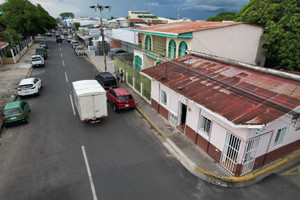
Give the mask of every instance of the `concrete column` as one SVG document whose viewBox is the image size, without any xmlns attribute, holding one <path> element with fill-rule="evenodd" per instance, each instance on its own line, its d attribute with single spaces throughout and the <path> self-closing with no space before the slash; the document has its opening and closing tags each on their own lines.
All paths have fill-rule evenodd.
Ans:
<svg viewBox="0 0 300 200">
<path fill-rule="evenodd" d="M 13 50 L 11 48 L 11 52 L 13 59 L 14 63 L 16 63 L 16 58 L 15 58 Z"/>
<path fill-rule="evenodd" d="M 133 85 L 132 85 L 134 89 L 136 89 L 135 86 L 135 77 L 133 77 L 132 80 Z"/>
</svg>

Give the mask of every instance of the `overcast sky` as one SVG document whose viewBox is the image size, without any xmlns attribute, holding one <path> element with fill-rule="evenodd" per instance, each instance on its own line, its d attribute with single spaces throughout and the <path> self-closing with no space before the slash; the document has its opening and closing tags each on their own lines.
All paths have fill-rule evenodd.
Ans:
<svg viewBox="0 0 300 200">
<path fill-rule="evenodd" d="M 83 16 L 98 17 L 100 12 L 89 8 L 89 6 L 94 5 L 111 6 L 111 11 L 105 10 L 103 12 L 103 17 L 108 18 L 112 16 L 117 17 L 123 17 L 128 16 L 128 11 L 148 11 L 160 17 L 168 17 L 177 18 L 179 14 L 179 18 L 187 17 L 193 20 L 204 20 L 211 16 L 214 16 L 221 12 L 233 12 L 237 13 L 242 8 L 249 3 L 249 0 L 105 0 L 107 1 L 101 0 L 29 0 L 34 4 L 39 3 L 51 16 L 55 18 L 59 17 L 59 14 L 63 12 L 70 12 L 74 13 L 75 17 Z M 0 4 L 6 1 L 4 0 L 0 0 Z"/>
</svg>

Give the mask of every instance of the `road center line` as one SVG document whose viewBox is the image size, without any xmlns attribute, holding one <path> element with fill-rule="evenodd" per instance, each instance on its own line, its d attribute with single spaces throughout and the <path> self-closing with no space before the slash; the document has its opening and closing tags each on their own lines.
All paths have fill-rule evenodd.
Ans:
<svg viewBox="0 0 300 200">
<path fill-rule="evenodd" d="M 65 74 L 66 82 L 68 82 L 68 79 L 66 71 Z"/>
<path fill-rule="evenodd" d="M 61 47 L 60 50 L 61 52 Z"/>
<path fill-rule="evenodd" d="M 70 94 L 71 106 L 72 106 L 73 114 L 76 115 L 76 114 L 73 102 L 72 94 Z"/>
<path fill-rule="evenodd" d="M 64 68 L 65 66 L 64 60 L 63 59 L 62 62 Z"/>
<path fill-rule="evenodd" d="M 89 179 L 90 183 L 93 196 L 93 200 L 97 200 L 96 192 L 95 189 L 93 181 L 92 176 L 88 162 L 88 161 L 85 150 L 84 146 L 80 147 L 82 148 L 82 150 L 86 166 Z"/>
<path fill-rule="evenodd" d="M 61 52 L 61 58 L 63 58 L 63 54 Z"/>
</svg>

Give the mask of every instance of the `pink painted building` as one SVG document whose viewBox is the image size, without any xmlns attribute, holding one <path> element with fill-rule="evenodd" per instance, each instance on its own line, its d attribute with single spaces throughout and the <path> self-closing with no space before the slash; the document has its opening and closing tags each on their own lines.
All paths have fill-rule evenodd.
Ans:
<svg viewBox="0 0 300 200">
<path fill-rule="evenodd" d="M 242 176 L 261 166 L 299 149 L 300 143 L 300 76 L 240 63 L 230 63 L 224 60 L 218 61 L 202 57 L 196 54 L 191 54 L 143 70 L 142 74 L 151 79 L 151 104 L 153 108 L 180 130 L 197 145 L 206 152 L 226 169 L 235 176 Z"/>
</svg>

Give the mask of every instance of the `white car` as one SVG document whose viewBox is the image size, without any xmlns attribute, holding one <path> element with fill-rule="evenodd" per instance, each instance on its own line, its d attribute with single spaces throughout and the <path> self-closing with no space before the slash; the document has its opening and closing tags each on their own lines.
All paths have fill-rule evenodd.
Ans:
<svg viewBox="0 0 300 200">
<path fill-rule="evenodd" d="M 42 86 L 42 80 L 38 78 L 25 78 L 27 79 L 22 79 L 19 84 L 18 89 L 18 94 L 20 97 L 30 95 L 37 94 L 35 95 L 40 95 L 40 93 Z"/>
<path fill-rule="evenodd" d="M 40 55 L 35 55 L 31 57 L 31 65 L 33 68 L 39 66 L 43 66 L 45 65 L 44 58 Z"/>
</svg>

